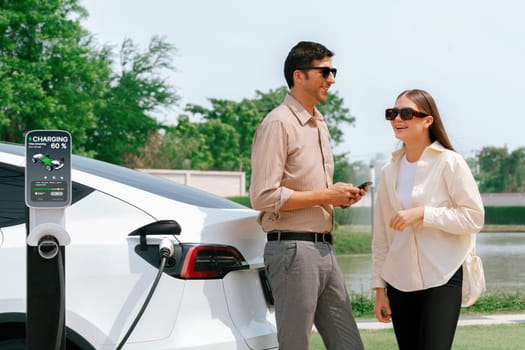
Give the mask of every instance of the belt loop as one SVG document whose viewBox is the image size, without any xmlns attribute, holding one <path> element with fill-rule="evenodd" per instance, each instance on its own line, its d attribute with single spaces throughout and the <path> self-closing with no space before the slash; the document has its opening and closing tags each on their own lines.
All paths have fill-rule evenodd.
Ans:
<svg viewBox="0 0 525 350">
<path fill-rule="evenodd" d="M 281 238 L 281 233 L 280 229 L 277 233 L 277 241 L 280 242 Z"/>
</svg>

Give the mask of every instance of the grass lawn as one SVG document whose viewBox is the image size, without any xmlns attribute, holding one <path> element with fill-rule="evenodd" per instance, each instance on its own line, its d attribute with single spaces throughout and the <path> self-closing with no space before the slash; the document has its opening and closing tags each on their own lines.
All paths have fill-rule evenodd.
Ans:
<svg viewBox="0 0 525 350">
<path fill-rule="evenodd" d="M 346 226 L 339 226 L 334 232 L 334 246 L 336 254 L 367 254 L 371 253 L 372 236 L 369 227 L 367 231 L 366 227 L 345 225 Z"/>
<path fill-rule="evenodd" d="M 454 343 L 452 349 L 455 350 L 516 350 L 525 348 L 525 324 L 513 324 L 511 325 L 462 326 L 457 328 Z M 390 350 L 397 349 L 394 333 L 390 328 L 385 330 L 364 330 L 360 331 L 365 347 L 365 349 L 378 350 Z M 318 333 L 312 333 L 310 350 L 324 350 L 325 348 Z"/>
</svg>

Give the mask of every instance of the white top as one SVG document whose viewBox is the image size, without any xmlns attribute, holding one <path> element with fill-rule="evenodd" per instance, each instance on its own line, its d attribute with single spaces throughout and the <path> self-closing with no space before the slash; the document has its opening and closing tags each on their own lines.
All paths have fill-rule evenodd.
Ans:
<svg viewBox="0 0 525 350">
<path fill-rule="evenodd" d="M 426 148 L 416 164 L 416 172 L 411 197 L 412 207 L 425 206 L 423 222 L 408 227 L 402 233 L 389 228 L 389 221 L 402 207 L 396 189 L 402 156 L 405 152 L 405 148 L 393 153 L 392 160 L 381 170 L 381 180 L 374 212 L 374 229 L 372 247 L 373 270 L 371 288 L 383 288 L 388 283 L 401 291 L 412 291 L 425 289 L 445 284 L 462 264 L 475 241 L 475 234 L 481 230 L 484 220 L 484 209 L 478 187 L 466 162 L 458 153 L 446 149 L 436 141 Z"/>
<path fill-rule="evenodd" d="M 414 184 L 416 173 L 417 162 L 412 162 L 412 163 L 408 161 L 405 154 L 402 158 L 400 163 L 399 174 L 396 185 L 397 193 L 399 199 L 404 210 L 412 207 L 411 198 L 412 191 Z"/>
</svg>

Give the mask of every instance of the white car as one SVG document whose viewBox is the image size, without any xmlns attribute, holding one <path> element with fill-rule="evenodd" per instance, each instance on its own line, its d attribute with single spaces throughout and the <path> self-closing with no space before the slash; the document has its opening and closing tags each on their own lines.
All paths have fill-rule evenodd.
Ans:
<svg viewBox="0 0 525 350">
<path fill-rule="evenodd" d="M 65 247 L 65 318 L 68 350 L 115 349 L 130 327 L 144 302 L 159 268 L 159 243 L 162 238 L 169 238 L 175 246 L 175 255 L 169 259 L 155 291 L 142 317 L 123 348 L 130 349 L 278 349 L 271 295 L 264 272 L 262 255 L 266 237 L 256 222 L 256 212 L 233 202 L 195 189 L 137 171 L 82 157 L 72 156 L 72 204 L 65 209 L 65 228 L 71 238 L 71 243 Z M 0 143 L 0 349 L 25 349 L 26 295 L 26 209 L 24 197 L 24 176 L 25 158 L 23 146 Z M 163 220 L 174 220 L 181 226 L 181 234 L 140 237 L 138 228 Z"/>
</svg>

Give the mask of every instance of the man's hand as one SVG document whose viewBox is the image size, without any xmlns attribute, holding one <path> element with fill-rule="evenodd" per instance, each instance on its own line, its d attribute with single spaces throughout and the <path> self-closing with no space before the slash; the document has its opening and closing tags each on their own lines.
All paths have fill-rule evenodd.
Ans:
<svg viewBox="0 0 525 350">
<path fill-rule="evenodd" d="M 337 196 L 334 195 L 334 200 L 331 204 L 335 206 L 341 206 L 342 208 L 346 208 L 354 204 L 359 201 L 364 194 L 366 194 L 366 190 L 355 187 L 350 183 L 346 183 L 338 182 L 330 187 L 329 190 L 337 192 Z"/>
<path fill-rule="evenodd" d="M 279 210 L 288 211 L 311 207 L 319 205 L 329 205 L 347 207 L 359 201 L 366 192 L 366 190 L 355 187 L 351 184 L 338 182 L 330 187 L 311 191 L 294 191 L 292 195 L 282 206 Z"/>
</svg>

